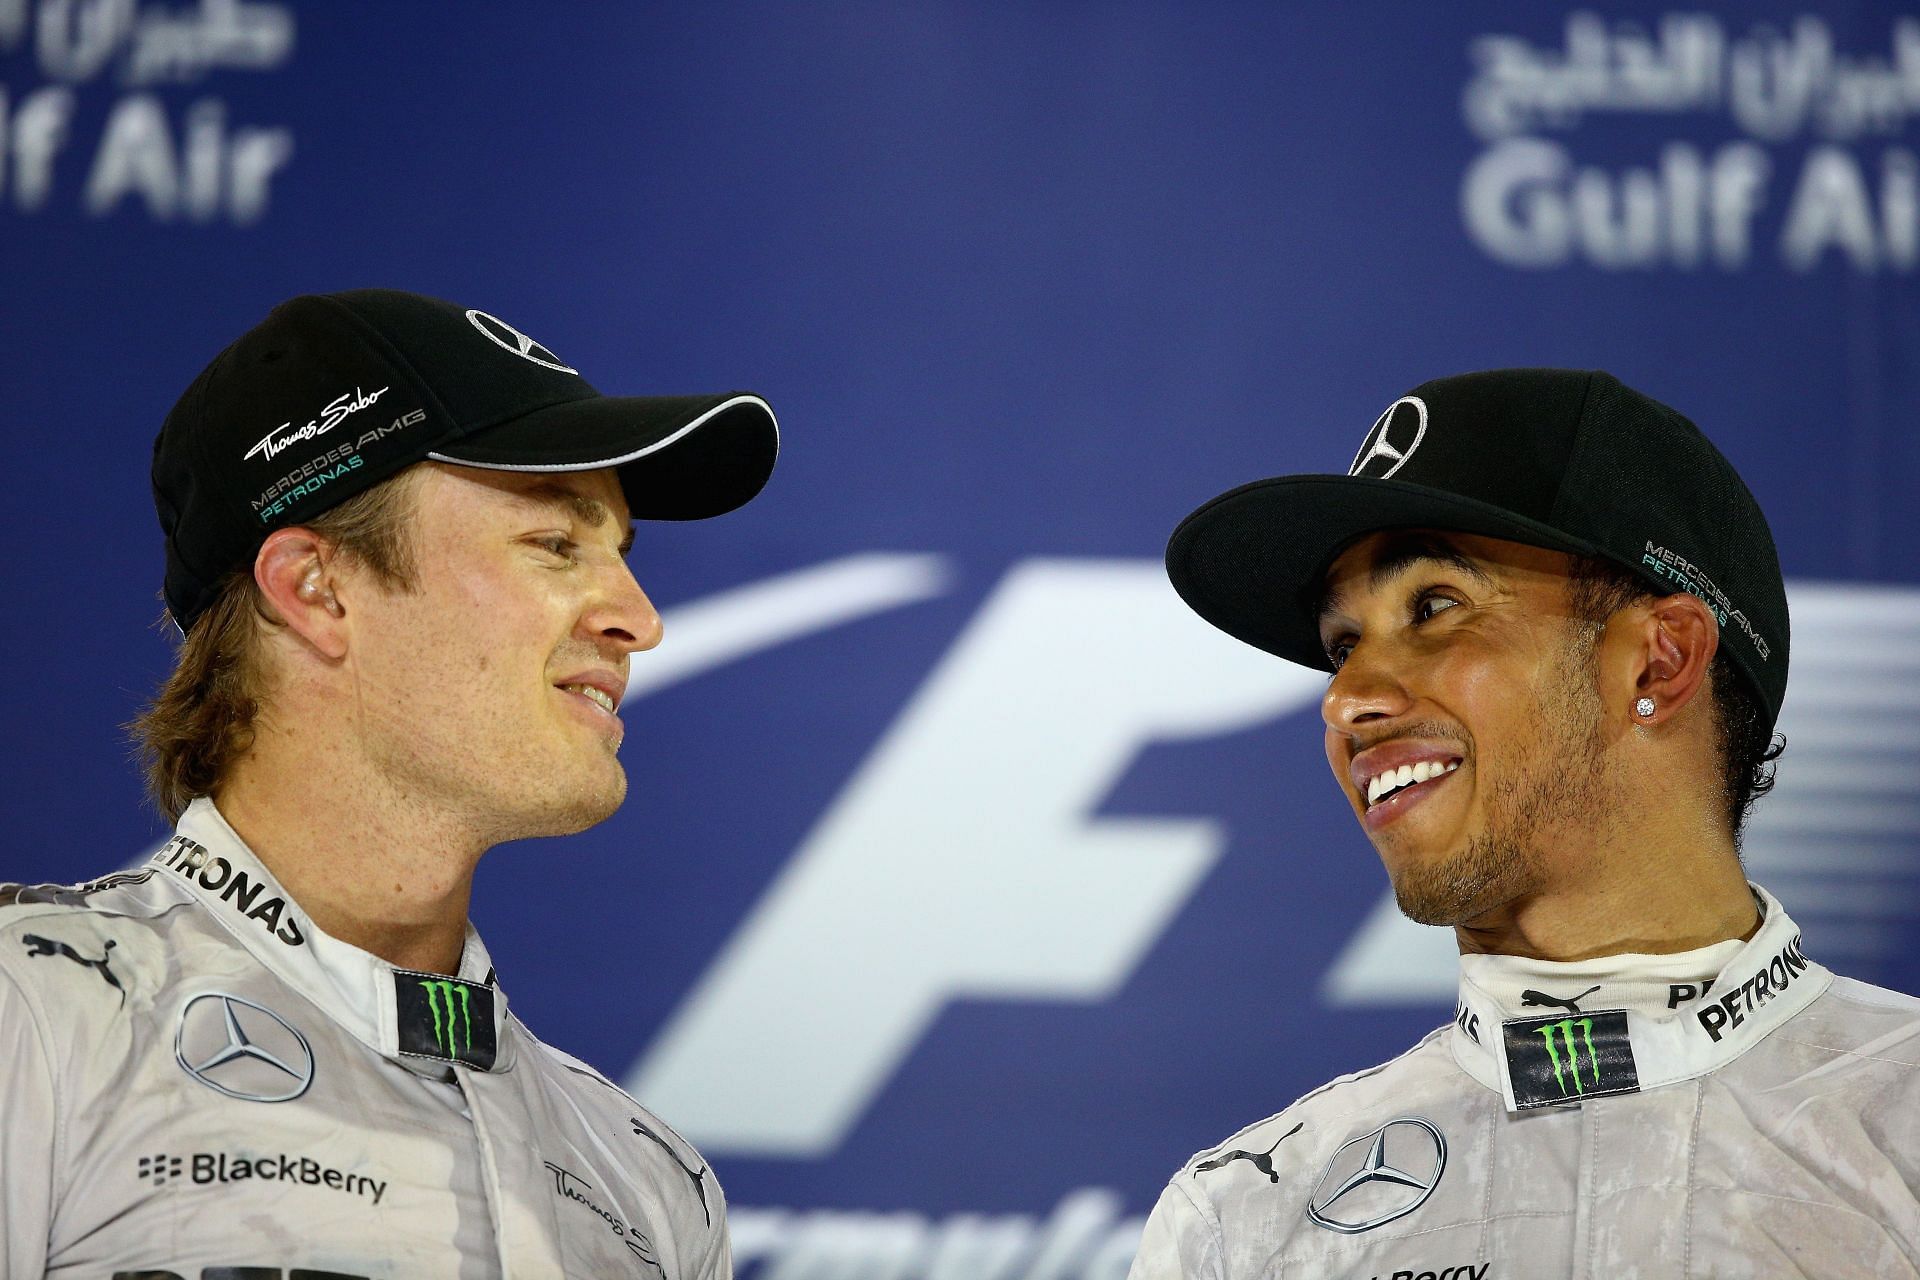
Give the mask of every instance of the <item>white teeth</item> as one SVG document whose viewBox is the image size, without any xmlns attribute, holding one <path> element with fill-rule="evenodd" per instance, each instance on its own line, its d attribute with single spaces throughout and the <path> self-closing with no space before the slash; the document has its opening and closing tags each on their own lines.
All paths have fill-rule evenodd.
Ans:
<svg viewBox="0 0 1920 1280">
<path fill-rule="evenodd" d="M 611 714 L 616 710 L 613 698 L 604 691 L 594 687 L 577 684 L 562 685 L 562 688 L 585 696 Z"/>
<path fill-rule="evenodd" d="M 1371 807 L 1389 794 L 1407 786 L 1437 778 L 1458 769 L 1460 761 L 1449 761 L 1444 764 L 1432 761 L 1423 761 L 1416 764 L 1387 770 L 1370 779 L 1366 786 L 1367 805 Z"/>
</svg>

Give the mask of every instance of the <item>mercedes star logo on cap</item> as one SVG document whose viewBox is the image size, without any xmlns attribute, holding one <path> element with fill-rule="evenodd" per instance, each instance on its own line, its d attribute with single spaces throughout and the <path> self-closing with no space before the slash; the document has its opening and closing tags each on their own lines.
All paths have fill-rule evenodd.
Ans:
<svg viewBox="0 0 1920 1280">
<path fill-rule="evenodd" d="M 492 315 L 476 309 L 468 309 L 465 314 L 476 330 L 504 349 L 536 364 L 568 374 L 577 374 L 577 370 L 567 365 L 549 349 L 509 324 Z"/>
<path fill-rule="evenodd" d="M 1357 1234 L 1380 1226 L 1414 1211 L 1433 1193 L 1445 1166 L 1447 1144 L 1436 1126 L 1419 1117 L 1403 1117 L 1346 1142 L 1334 1154 L 1309 1200 L 1305 1214 L 1317 1225 L 1344 1234 Z M 1348 1154 L 1362 1144 L 1370 1144 L 1364 1155 L 1352 1160 Z"/>
<path fill-rule="evenodd" d="M 315 1058 L 305 1037 L 284 1018 L 260 1005 L 227 993 L 209 992 L 195 996 L 184 1006 L 176 1038 L 176 1059 L 187 1074 L 213 1090 L 236 1099 L 268 1103 L 285 1102 L 302 1096 L 312 1082 Z"/>
<path fill-rule="evenodd" d="M 1386 479 L 1392 476 L 1412 455 L 1424 438 L 1428 422 L 1428 408 L 1419 397 L 1406 396 L 1397 400 L 1382 413 L 1366 437 L 1349 471 L 1349 476 L 1361 476 L 1367 466 L 1377 460 L 1385 460 L 1389 465 L 1384 469 L 1370 474 L 1366 478 Z M 1413 413 L 1400 413 L 1401 408 L 1412 407 Z"/>
</svg>

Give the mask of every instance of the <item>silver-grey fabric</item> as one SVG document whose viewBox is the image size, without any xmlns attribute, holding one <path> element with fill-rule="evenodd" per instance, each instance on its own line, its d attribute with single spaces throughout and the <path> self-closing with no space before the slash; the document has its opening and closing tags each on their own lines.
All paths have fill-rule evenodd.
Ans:
<svg viewBox="0 0 1920 1280">
<path fill-rule="evenodd" d="M 1755 887 L 1766 917 L 1754 937 L 1673 956 L 1626 955 L 1561 965 L 1503 956 L 1463 956 L 1457 1017 L 1392 1062 L 1336 1080 L 1191 1160 L 1169 1183 L 1149 1220 L 1131 1280 L 1273 1280 L 1334 1276 L 1405 1280 L 1491 1280 L 1524 1275 L 1616 1280 L 1622 1277 L 1920 1277 L 1920 1000 L 1833 975 L 1800 952 L 1799 930 L 1771 896 Z"/>
<path fill-rule="evenodd" d="M 0 888 L 0 1086 L 7 1099 L 0 1137 L 0 1280 L 305 1276 L 310 1279 L 623 1277 L 722 1280 L 732 1274 L 721 1190 L 700 1156 L 671 1130 L 591 1068 L 537 1040 L 507 1009 L 485 948 L 470 929 L 457 984 L 406 972 L 317 930 L 207 800 L 183 814 L 178 832 L 144 869 L 69 889 Z M 580 998 L 608 1000 L 598 983 Z"/>
</svg>

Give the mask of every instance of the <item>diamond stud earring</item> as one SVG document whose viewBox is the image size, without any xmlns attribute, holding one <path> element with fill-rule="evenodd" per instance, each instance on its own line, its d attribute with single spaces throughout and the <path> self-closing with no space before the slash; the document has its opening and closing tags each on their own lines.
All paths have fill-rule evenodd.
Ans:
<svg viewBox="0 0 1920 1280">
<path fill-rule="evenodd" d="M 1643 718 L 1651 717 L 1656 711 L 1655 701 L 1649 697 L 1640 697 L 1634 705 L 1635 714 Z"/>
</svg>

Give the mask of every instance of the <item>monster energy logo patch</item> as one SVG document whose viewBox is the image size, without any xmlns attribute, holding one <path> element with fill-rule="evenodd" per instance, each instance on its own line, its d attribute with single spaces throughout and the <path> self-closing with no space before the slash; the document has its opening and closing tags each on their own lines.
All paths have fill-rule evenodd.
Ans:
<svg viewBox="0 0 1920 1280">
<path fill-rule="evenodd" d="M 421 980 L 420 985 L 427 993 L 429 1008 L 434 1020 L 434 1033 L 436 1042 L 447 1056 L 456 1058 L 461 1051 L 471 1051 L 472 1025 L 470 1003 L 466 988 L 446 980 Z M 446 1009 L 443 1029 L 442 1005 Z"/>
<path fill-rule="evenodd" d="M 494 993 L 491 987 L 441 975 L 399 970 L 394 972 L 400 1053 L 466 1064 L 485 1070 L 492 1068 L 497 1052 L 494 1018 Z"/>
<path fill-rule="evenodd" d="M 1588 1098 L 1638 1091 L 1639 1085 L 1625 1011 L 1603 1011 L 1555 1017 L 1511 1020 L 1502 1024 L 1503 1042 L 1517 1109 L 1579 1102 Z"/>
<path fill-rule="evenodd" d="M 1567 1083 L 1561 1069 L 1561 1055 L 1555 1048 L 1556 1035 L 1565 1048 L 1568 1062 L 1567 1074 L 1571 1076 L 1573 1092 L 1584 1094 L 1586 1089 L 1582 1080 L 1580 1064 L 1580 1043 L 1575 1034 L 1577 1028 L 1584 1036 L 1587 1059 L 1594 1076 L 1593 1083 L 1597 1088 L 1599 1081 L 1598 1065 L 1595 1057 L 1591 1035 L 1592 1018 L 1567 1019 L 1536 1029 L 1544 1039 L 1546 1048 L 1553 1065 L 1554 1076 L 1563 1096 L 1568 1092 Z"/>
</svg>

